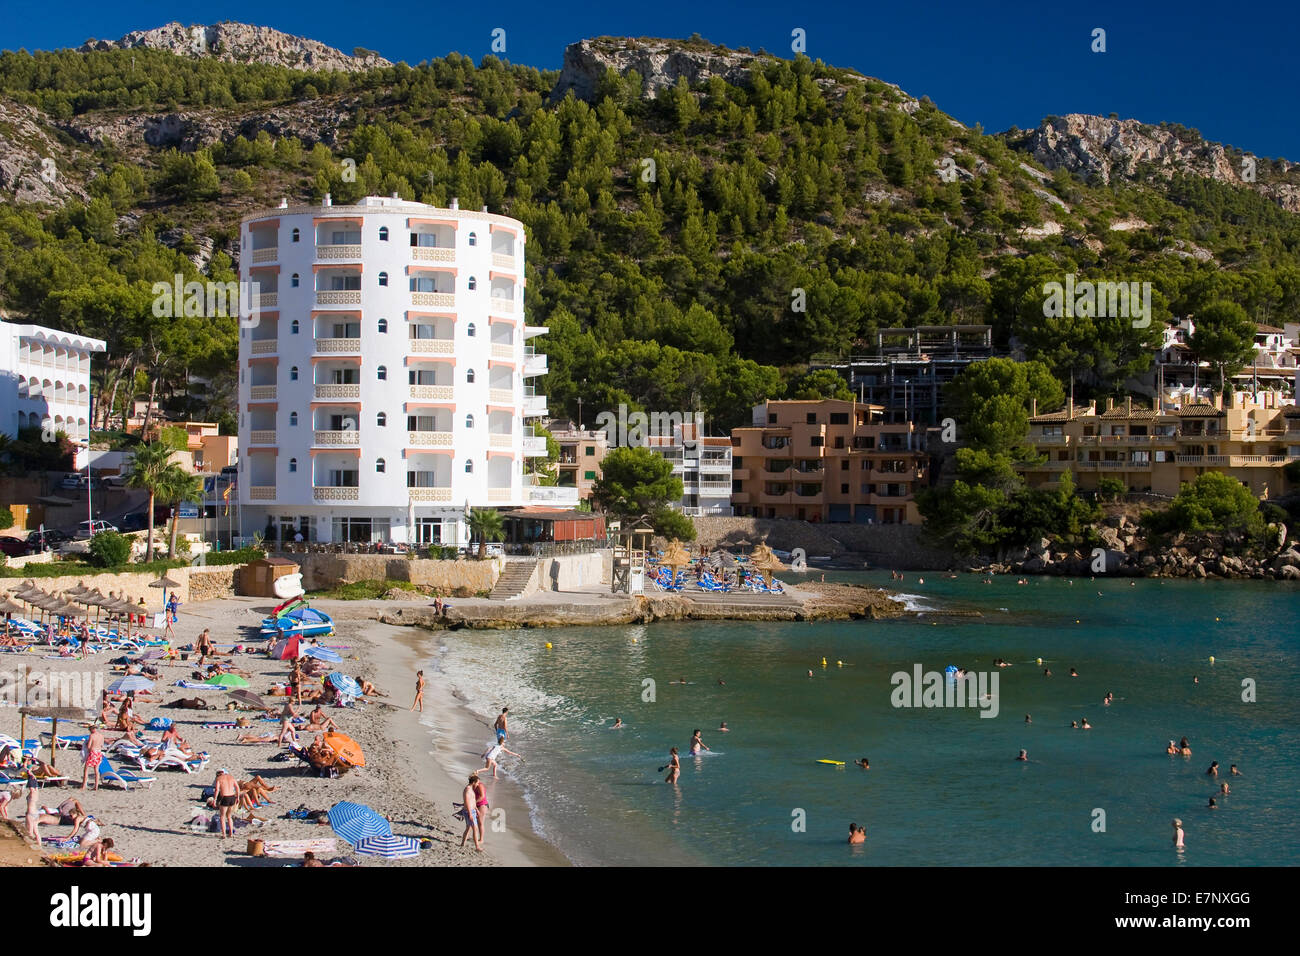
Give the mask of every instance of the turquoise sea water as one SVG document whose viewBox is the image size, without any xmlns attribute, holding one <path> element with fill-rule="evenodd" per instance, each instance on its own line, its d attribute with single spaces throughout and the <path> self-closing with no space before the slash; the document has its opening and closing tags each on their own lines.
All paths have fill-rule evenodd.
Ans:
<svg viewBox="0 0 1300 956">
<path fill-rule="evenodd" d="M 635 627 L 458 633 L 428 639 L 431 660 L 484 719 L 509 704 L 512 717 L 511 747 L 527 759 L 502 763 L 533 809 L 533 825 L 578 864 L 977 865 L 1290 865 L 1300 838 L 1300 747 L 1300 588 L 1276 582 L 1088 581 L 996 579 L 929 577 L 893 585 L 883 573 L 827 575 L 829 579 L 898 588 L 922 607 L 978 609 L 983 617 L 924 616 L 884 622 L 663 624 Z M 979 708 L 895 708 L 890 675 L 916 666 L 941 673 L 948 664 L 999 674 L 996 718 L 981 718 Z M 657 770 L 674 744 L 682 754 L 681 782 L 669 787 Z M 695 727 L 718 754 L 691 759 L 685 752 Z M 1170 820 L 1183 819 L 1187 851 L 1172 850 Z M 1187 735 L 1192 757 L 1166 756 L 1167 741 Z M 845 845 L 851 820 L 867 827 L 866 845 Z M 1224 780 L 1232 787 L 1215 811 L 1206 806 Z M 1255 681 L 1256 701 L 1242 701 L 1244 679 Z M 1222 765 L 1217 781 L 1204 773 L 1213 759 Z M 846 761 L 842 769 L 818 763 L 817 757 Z M 862 755 L 870 758 L 869 772 L 851 765 Z M 999 672 L 992 664 L 998 656 L 1014 663 Z M 1085 716 L 1094 729 L 1070 729 Z M 1244 776 L 1226 776 L 1233 762 Z M 617 716 L 628 728 L 609 730 Z"/>
</svg>

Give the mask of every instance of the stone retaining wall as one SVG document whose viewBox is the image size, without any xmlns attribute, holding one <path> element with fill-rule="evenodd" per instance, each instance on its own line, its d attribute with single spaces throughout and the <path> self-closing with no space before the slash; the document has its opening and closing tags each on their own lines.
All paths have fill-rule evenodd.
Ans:
<svg viewBox="0 0 1300 956">
<path fill-rule="evenodd" d="M 787 552 L 801 546 L 809 558 L 825 555 L 835 557 L 849 551 L 862 556 L 874 565 L 893 569 L 931 570 L 949 568 L 955 560 L 951 552 L 932 546 L 923 540 L 921 525 L 897 524 L 893 525 L 836 523 L 812 523 L 790 519 L 762 519 L 739 517 L 699 517 L 693 519 L 697 533 L 697 543 L 735 547 L 737 540 L 749 540 L 753 545 L 765 540 L 770 547 Z"/>
<path fill-rule="evenodd" d="M 475 593 L 492 589 L 500 572 L 505 559 L 493 558 L 482 561 L 413 559 L 398 556 L 333 554 L 294 554 L 286 556 L 300 564 L 303 576 L 303 587 L 308 591 L 327 589 L 343 584 L 369 580 L 405 581 L 435 588 L 440 592 L 453 593 L 459 588 L 465 588 Z"/>
<path fill-rule="evenodd" d="M 134 603 L 143 597 L 147 608 L 154 610 L 162 610 L 162 589 L 149 587 L 150 583 L 158 579 L 158 573 L 124 573 L 79 574 L 34 578 L 36 585 L 46 592 L 55 593 L 69 590 L 81 585 L 93 590 L 120 595 L 125 591 L 126 597 Z M 232 595 L 235 572 L 243 565 L 230 565 L 210 568 L 183 567 L 168 570 L 166 575 L 180 585 L 175 590 L 182 602 L 209 600 Z M 26 579 L 6 578 L 0 580 L 0 595 L 18 589 Z"/>
<path fill-rule="evenodd" d="M 541 591 L 570 591 L 598 584 L 609 585 L 611 577 L 613 552 L 609 549 L 583 554 L 562 556 L 538 560 L 537 570 L 523 593 L 523 597 Z"/>
</svg>

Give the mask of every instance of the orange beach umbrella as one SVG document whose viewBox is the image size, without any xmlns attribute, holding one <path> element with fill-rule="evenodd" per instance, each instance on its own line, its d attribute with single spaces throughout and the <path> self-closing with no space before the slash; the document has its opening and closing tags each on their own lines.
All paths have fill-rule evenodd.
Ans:
<svg viewBox="0 0 1300 956">
<path fill-rule="evenodd" d="M 329 733 L 323 736 L 323 743 L 335 753 L 341 761 L 356 767 L 365 767 L 365 759 L 361 748 L 352 738 L 340 733 Z"/>
</svg>

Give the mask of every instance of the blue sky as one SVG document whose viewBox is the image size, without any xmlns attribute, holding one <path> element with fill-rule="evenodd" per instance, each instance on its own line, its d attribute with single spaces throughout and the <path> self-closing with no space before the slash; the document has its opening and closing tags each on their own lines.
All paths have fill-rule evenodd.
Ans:
<svg viewBox="0 0 1300 956">
<path fill-rule="evenodd" d="M 987 132 L 1035 125 L 1044 115 L 1084 112 L 1180 123 L 1200 130 L 1205 136 L 1263 156 L 1300 160 L 1300 130 L 1293 104 L 1296 59 L 1291 45 L 1300 33 L 1300 5 L 1237 6 L 1196 2 L 1157 5 L 1149 0 L 1062 5 L 1014 0 L 986 5 L 964 2 L 864 3 L 780 3 L 764 0 L 743 4 L 658 0 L 557 4 L 517 1 L 435 4 L 406 0 L 282 0 L 275 2 L 141 2 L 123 4 L 62 0 L 54 17 L 6 18 L 0 48 L 53 49 L 78 45 L 89 37 L 112 38 L 174 20 L 189 24 L 231 20 L 268 25 L 349 51 L 359 45 L 412 64 L 456 50 L 477 60 L 490 51 L 492 29 L 506 29 L 506 60 L 543 68 L 559 68 L 565 44 L 594 35 L 686 37 L 695 32 L 714 42 L 791 56 L 791 31 L 805 30 L 808 55 L 895 83 L 916 96 L 929 95 L 939 107 L 967 124 L 981 123 Z M 1106 53 L 1091 52 L 1093 29 L 1106 30 Z"/>
</svg>

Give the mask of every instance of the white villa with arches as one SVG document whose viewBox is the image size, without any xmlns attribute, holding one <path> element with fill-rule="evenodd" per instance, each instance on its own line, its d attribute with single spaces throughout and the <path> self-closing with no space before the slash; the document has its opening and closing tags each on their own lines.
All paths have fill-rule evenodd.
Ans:
<svg viewBox="0 0 1300 956">
<path fill-rule="evenodd" d="M 38 428 L 51 436 L 62 431 L 73 441 L 82 443 L 77 453 L 76 468 L 85 467 L 85 442 L 89 440 L 92 418 L 90 369 L 92 353 L 105 351 L 105 341 L 30 324 L 0 322 L 0 432 L 15 438 L 21 428 Z"/>
</svg>

